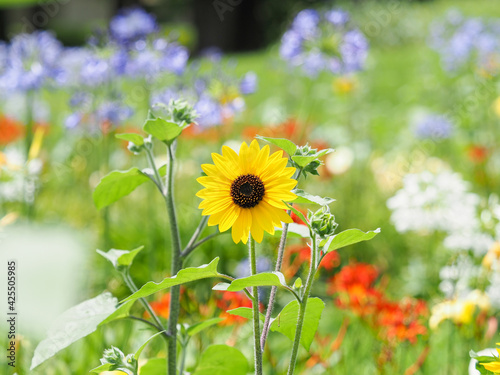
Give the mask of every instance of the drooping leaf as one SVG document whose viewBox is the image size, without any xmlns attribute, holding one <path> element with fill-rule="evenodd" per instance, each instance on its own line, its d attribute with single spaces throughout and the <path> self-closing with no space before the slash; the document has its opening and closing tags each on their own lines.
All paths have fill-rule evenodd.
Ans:
<svg viewBox="0 0 500 375">
<path fill-rule="evenodd" d="M 119 139 L 125 140 L 133 143 L 138 146 L 142 146 L 144 144 L 144 140 L 142 136 L 138 134 L 134 133 L 123 133 L 121 134 L 116 134 L 115 137 Z"/>
<path fill-rule="evenodd" d="M 194 324 L 187 328 L 187 333 L 189 336 L 193 336 L 206 329 L 224 320 L 223 318 L 213 318 Z"/>
<path fill-rule="evenodd" d="M 319 246 L 323 247 L 324 252 L 329 252 L 335 250 L 360 242 L 369 240 L 376 236 L 380 232 L 380 228 L 373 231 L 364 232 L 358 229 L 349 229 L 339 233 L 321 242 Z"/>
<path fill-rule="evenodd" d="M 166 364 L 166 359 L 164 358 L 152 358 L 147 361 L 144 365 L 140 367 L 139 371 L 139 375 L 163 375 L 165 374 Z"/>
<path fill-rule="evenodd" d="M 242 278 L 236 279 L 227 287 L 227 291 L 240 291 L 246 288 L 256 286 L 287 286 L 286 281 L 284 275 L 280 272 L 266 272 Z"/>
<path fill-rule="evenodd" d="M 318 327 L 322 312 L 325 306 L 324 302 L 319 298 L 314 297 L 308 299 L 300 341 L 301 345 L 308 351 L 313 340 Z M 297 300 L 293 300 L 285 306 L 276 318 L 272 322 L 270 327 L 271 331 L 279 332 L 283 334 L 293 341 L 295 337 L 295 333 L 297 325 L 299 310 L 299 304 Z"/>
<path fill-rule="evenodd" d="M 268 142 L 284 150 L 287 154 L 291 156 L 295 154 L 297 147 L 293 142 L 287 139 L 281 138 L 275 138 L 259 136 L 256 136 L 257 139 L 260 139 Z"/>
<path fill-rule="evenodd" d="M 100 250 L 96 250 L 99 254 L 111 262 L 115 268 L 124 267 L 129 267 L 132 263 L 135 257 L 145 246 L 140 246 L 140 247 L 130 251 L 126 250 L 111 249 L 107 253 Z"/>
<path fill-rule="evenodd" d="M 175 123 L 167 121 L 164 119 L 159 117 L 154 119 L 147 119 L 143 127 L 144 131 L 161 141 L 168 143 L 170 143 L 181 134 L 182 128 Z"/>
<path fill-rule="evenodd" d="M 164 333 L 164 331 L 160 331 L 162 332 L 158 332 L 147 339 L 139 348 L 135 353 L 134 356 L 135 359 L 138 360 L 142 352 L 150 341 L 151 341 L 158 336 Z"/>
<path fill-rule="evenodd" d="M 228 310 L 226 312 L 232 315 L 240 316 L 241 317 L 251 320 L 253 319 L 253 313 L 252 308 L 246 307 L 239 307 L 234 309 Z M 261 313 L 259 313 L 259 319 L 264 322 L 265 320 L 265 316 Z"/>
<path fill-rule="evenodd" d="M 93 198 L 95 205 L 99 210 L 117 201 L 121 198 L 128 195 L 143 183 L 150 179 L 138 169 L 134 167 L 126 171 L 114 171 L 102 178 L 93 193 Z"/>
<path fill-rule="evenodd" d="M 315 195 L 310 194 L 301 189 L 296 189 L 292 191 L 297 195 L 297 198 L 291 203 L 296 203 L 317 204 L 323 206 L 328 205 L 335 201 L 336 200 L 328 197 L 322 197 Z"/>
<path fill-rule="evenodd" d="M 199 267 L 192 267 L 183 269 L 175 276 L 166 278 L 162 281 L 158 283 L 153 282 L 149 282 L 144 285 L 136 292 L 121 302 L 125 302 L 139 299 L 168 288 L 193 281 L 218 276 L 217 267 L 219 259 L 218 256 L 208 264 L 203 265 Z"/>
<path fill-rule="evenodd" d="M 202 354 L 198 365 L 193 375 L 246 375 L 248 371 L 248 362 L 244 355 L 237 349 L 226 345 L 212 345 L 205 350 Z"/>
<path fill-rule="evenodd" d="M 127 315 L 132 303 L 117 307 L 118 301 L 108 292 L 104 292 L 98 296 L 89 300 L 83 302 L 69 309 L 56 319 L 56 322 L 49 330 L 46 338 L 39 343 L 35 350 L 31 365 L 31 369 L 33 369 L 58 352 L 71 344 L 95 331 L 97 327 L 104 324 Z"/>
<path fill-rule="evenodd" d="M 305 225 L 294 223 L 290 223 L 288 226 L 288 237 L 293 238 L 291 237 L 300 238 L 309 238 L 310 236 L 310 231 L 307 225 Z M 275 236 L 281 237 L 282 233 L 282 228 L 276 226 L 275 231 Z"/>
</svg>

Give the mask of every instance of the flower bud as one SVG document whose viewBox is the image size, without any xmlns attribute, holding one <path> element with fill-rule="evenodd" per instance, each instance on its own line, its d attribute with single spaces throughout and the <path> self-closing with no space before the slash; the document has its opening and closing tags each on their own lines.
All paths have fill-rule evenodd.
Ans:
<svg viewBox="0 0 500 375">
<path fill-rule="evenodd" d="M 338 225 L 335 221 L 335 217 L 329 210 L 328 206 L 323 206 L 321 209 L 312 214 L 308 215 L 312 230 L 318 235 L 323 238 L 333 235 Z"/>
<path fill-rule="evenodd" d="M 133 354 L 130 354 L 126 356 L 124 354 L 121 350 L 113 346 L 112 345 L 111 349 L 105 349 L 103 353 L 103 357 L 101 360 L 101 364 L 111 364 L 110 370 L 112 371 L 116 370 L 124 372 L 129 375 L 136 375 L 138 370 L 138 363 Z"/>
</svg>

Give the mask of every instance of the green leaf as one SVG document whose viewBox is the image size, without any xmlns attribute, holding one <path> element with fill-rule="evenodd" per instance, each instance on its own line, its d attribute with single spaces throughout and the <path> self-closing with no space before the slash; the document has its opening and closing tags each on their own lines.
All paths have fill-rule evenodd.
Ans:
<svg viewBox="0 0 500 375">
<path fill-rule="evenodd" d="M 316 153 L 316 157 L 318 158 L 330 153 L 334 152 L 335 150 L 331 148 L 329 148 L 321 150 Z"/>
<path fill-rule="evenodd" d="M 297 210 L 296 208 L 289 204 L 285 202 L 284 202 L 292 212 L 294 212 L 304 223 L 308 228 L 310 228 L 310 224 L 309 222 L 301 211 Z"/>
<path fill-rule="evenodd" d="M 312 195 L 300 189 L 296 189 L 292 191 L 297 195 L 297 198 L 291 203 L 296 203 L 317 204 L 323 206 L 329 205 L 330 204 L 336 200 L 328 197 L 321 197 L 316 195 Z"/>
<path fill-rule="evenodd" d="M 95 204 L 98 209 L 101 209 L 117 201 L 121 198 L 128 195 L 143 183 L 150 179 L 138 169 L 134 167 L 126 171 L 114 171 L 102 178 L 93 193 L 93 199 Z"/>
<path fill-rule="evenodd" d="M 135 353 L 134 356 L 135 359 L 138 360 L 142 352 L 150 341 L 151 341 L 155 338 L 163 333 L 165 331 L 160 331 L 162 332 L 157 332 L 157 333 L 153 335 L 144 342 Z"/>
<path fill-rule="evenodd" d="M 299 167 L 303 168 L 305 167 L 310 163 L 317 159 L 317 157 L 316 155 L 310 156 L 301 156 L 295 155 L 297 156 L 292 156 L 291 158 Z"/>
<path fill-rule="evenodd" d="M 289 155 L 294 155 L 297 149 L 297 146 L 291 141 L 287 139 L 281 138 L 275 138 L 259 136 L 256 136 L 257 139 L 260 139 L 268 142 L 282 149 Z"/>
<path fill-rule="evenodd" d="M 197 334 L 205 329 L 217 324 L 225 319 L 221 318 L 212 318 L 195 324 L 187 328 L 187 333 L 189 336 L 193 336 Z"/>
<path fill-rule="evenodd" d="M 152 358 L 147 361 L 147 363 L 140 367 L 139 374 L 142 375 L 165 375 L 166 363 L 166 359 L 164 358 Z"/>
<path fill-rule="evenodd" d="M 322 312 L 325 306 L 324 302 L 319 298 L 314 297 L 308 299 L 300 341 L 301 345 L 308 351 L 313 340 L 318 327 Z M 283 334 L 293 341 L 295 337 L 299 310 L 299 304 L 297 300 L 293 300 L 285 306 L 279 314 L 273 321 L 270 327 L 271 331 L 279 332 Z"/>
<path fill-rule="evenodd" d="M 308 238 L 310 237 L 310 233 L 309 229 L 307 225 L 305 225 L 294 223 L 290 223 L 288 226 L 288 237 L 293 238 L 291 237 L 300 238 Z M 275 236 L 281 237 L 282 233 L 282 228 L 276 227 L 275 230 Z"/>
<path fill-rule="evenodd" d="M 122 250 L 112 249 L 107 252 L 104 252 L 98 249 L 96 251 L 102 256 L 111 262 L 116 269 L 120 267 L 129 267 L 132 263 L 135 257 L 140 251 L 144 249 L 144 246 L 141 246 L 138 248 L 130 251 L 126 250 Z"/>
<path fill-rule="evenodd" d="M 163 142 L 170 143 L 181 134 L 182 128 L 175 123 L 167 121 L 162 118 L 156 118 L 154 119 L 147 119 L 143 127 L 144 131 L 150 134 L 154 137 Z"/>
<path fill-rule="evenodd" d="M 234 315 L 242 317 L 250 320 L 253 319 L 253 313 L 252 308 L 246 307 L 239 307 L 234 309 L 228 310 L 226 312 L 232 315 Z M 265 320 L 265 316 L 261 313 L 259 313 L 259 319 L 264 322 Z"/>
<path fill-rule="evenodd" d="M 246 375 L 248 371 L 248 362 L 244 355 L 237 349 L 226 345 L 214 345 L 207 348 L 202 354 L 198 365 L 193 375 Z"/>
<path fill-rule="evenodd" d="M 179 271 L 178 274 L 172 277 L 166 278 L 162 281 L 158 283 L 153 282 L 149 282 L 144 285 L 136 292 L 121 302 L 125 302 L 139 299 L 168 288 L 189 282 L 206 278 L 214 277 L 218 277 L 217 267 L 219 260 L 219 256 L 207 264 L 197 267 L 186 268 Z"/>
<path fill-rule="evenodd" d="M 138 134 L 134 133 L 123 133 L 121 134 L 116 134 L 115 137 L 119 139 L 125 140 L 133 143 L 138 146 L 142 146 L 144 144 L 144 140 L 142 136 Z"/>
<path fill-rule="evenodd" d="M 325 240 L 320 243 L 320 247 L 323 247 L 323 251 L 328 252 L 339 249 L 346 246 L 354 244 L 360 242 L 369 240 L 376 236 L 380 232 L 380 228 L 373 231 L 364 232 L 358 229 L 349 229 L 339 233 Z"/>
<path fill-rule="evenodd" d="M 259 286 L 282 286 L 287 287 L 284 275 L 280 272 L 266 272 L 242 278 L 237 279 L 233 280 L 227 289 L 229 291 L 240 291 L 248 287 Z"/>
<path fill-rule="evenodd" d="M 35 350 L 31 365 L 31 370 L 53 356 L 57 353 L 71 344 L 95 331 L 100 326 L 108 322 L 122 317 L 127 315 L 132 304 L 122 305 L 117 308 L 118 300 L 108 292 L 104 292 L 95 298 L 85 301 L 69 309 L 56 319 L 56 322 L 49 330 L 46 338 L 39 343 Z"/>
</svg>

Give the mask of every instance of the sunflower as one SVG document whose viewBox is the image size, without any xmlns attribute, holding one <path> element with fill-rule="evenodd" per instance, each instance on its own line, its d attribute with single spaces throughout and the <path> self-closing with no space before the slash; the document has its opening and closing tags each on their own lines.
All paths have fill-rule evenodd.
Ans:
<svg viewBox="0 0 500 375">
<path fill-rule="evenodd" d="M 203 210 L 202 215 L 210 215 L 208 222 L 209 226 L 219 225 L 219 231 L 223 232 L 232 227 L 232 238 L 235 243 L 241 241 L 246 244 L 250 232 L 255 241 L 262 242 L 264 231 L 274 235 L 275 228 L 282 222 L 291 223 L 292 219 L 284 210 L 288 209 L 283 201 L 289 201 L 295 199 L 296 195 L 290 191 L 295 187 L 297 181 L 291 178 L 296 168 L 286 167 L 288 159 L 283 157 L 283 151 L 279 151 L 269 155 L 270 151 L 267 145 L 261 149 L 255 139 L 249 146 L 243 141 L 238 154 L 229 147 L 223 145 L 222 154 L 212 153 L 214 164 L 203 164 L 202 168 L 206 175 L 196 180 L 205 187 L 195 195 L 203 199 L 199 206 Z"/>
</svg>

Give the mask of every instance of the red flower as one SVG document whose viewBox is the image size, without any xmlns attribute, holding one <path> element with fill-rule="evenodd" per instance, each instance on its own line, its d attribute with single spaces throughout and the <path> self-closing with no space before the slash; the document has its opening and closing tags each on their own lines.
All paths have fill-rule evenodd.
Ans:
<svg viewBox="0 0 500 375">
<path fill-rule="evenodd" d="M 290 215 L 294 223 L 302 225 L 307 225 L 296 213 L 292 211 Z M 295 206 L 295 210 L 296 209 L 304 215 L 304 217 L 307 217 L 307 210 Z"/>
<path fill-rule="evenodd" d="M 486 147 L 479 145 L 471 145 L 468 149 L 467 153 L 470 160 L 475 163 L 479 164 L 485 162 L 487 158 L 489 155 L 489 151 Z"/>
<path fill-rule="evenodd" d="M 10 143 L 15 141 L 23 136 L 24 132 L 24 128 L 22 124 L 11 118 L 6 117 L 0 114 L 0 145 L 6 145 Z"/>
<path fill-rule="evenodd" d="M 170 318 L 169 317 L 170 298 L 171 299 L 170 293 L 166 293 L 159 299 L 155 301 L 152 301 L 150 304 L 153 310 L 156 314 L 157 315 L 166 319 Z M 144 315 L 145 318 L 149 318 L 150 314 L 147 312 L 145 312 Z"/>
<path fill-rule="evenodd" d="M 220 315 L 221 318 L 225 318 L 226 319 L 219 324 L 226 325 L 241 324 L 245 323 L 247 319 L 239 316 L 228 313 L 227 314 L 227 310 L 235 309 L 241 307 L 252 307 L 252 302 L 245 296 L 243 292 L 232 292 L 224 291 L 217 299 L 217 307 L 222 310 L 223 310 Z"/>
</svg>

